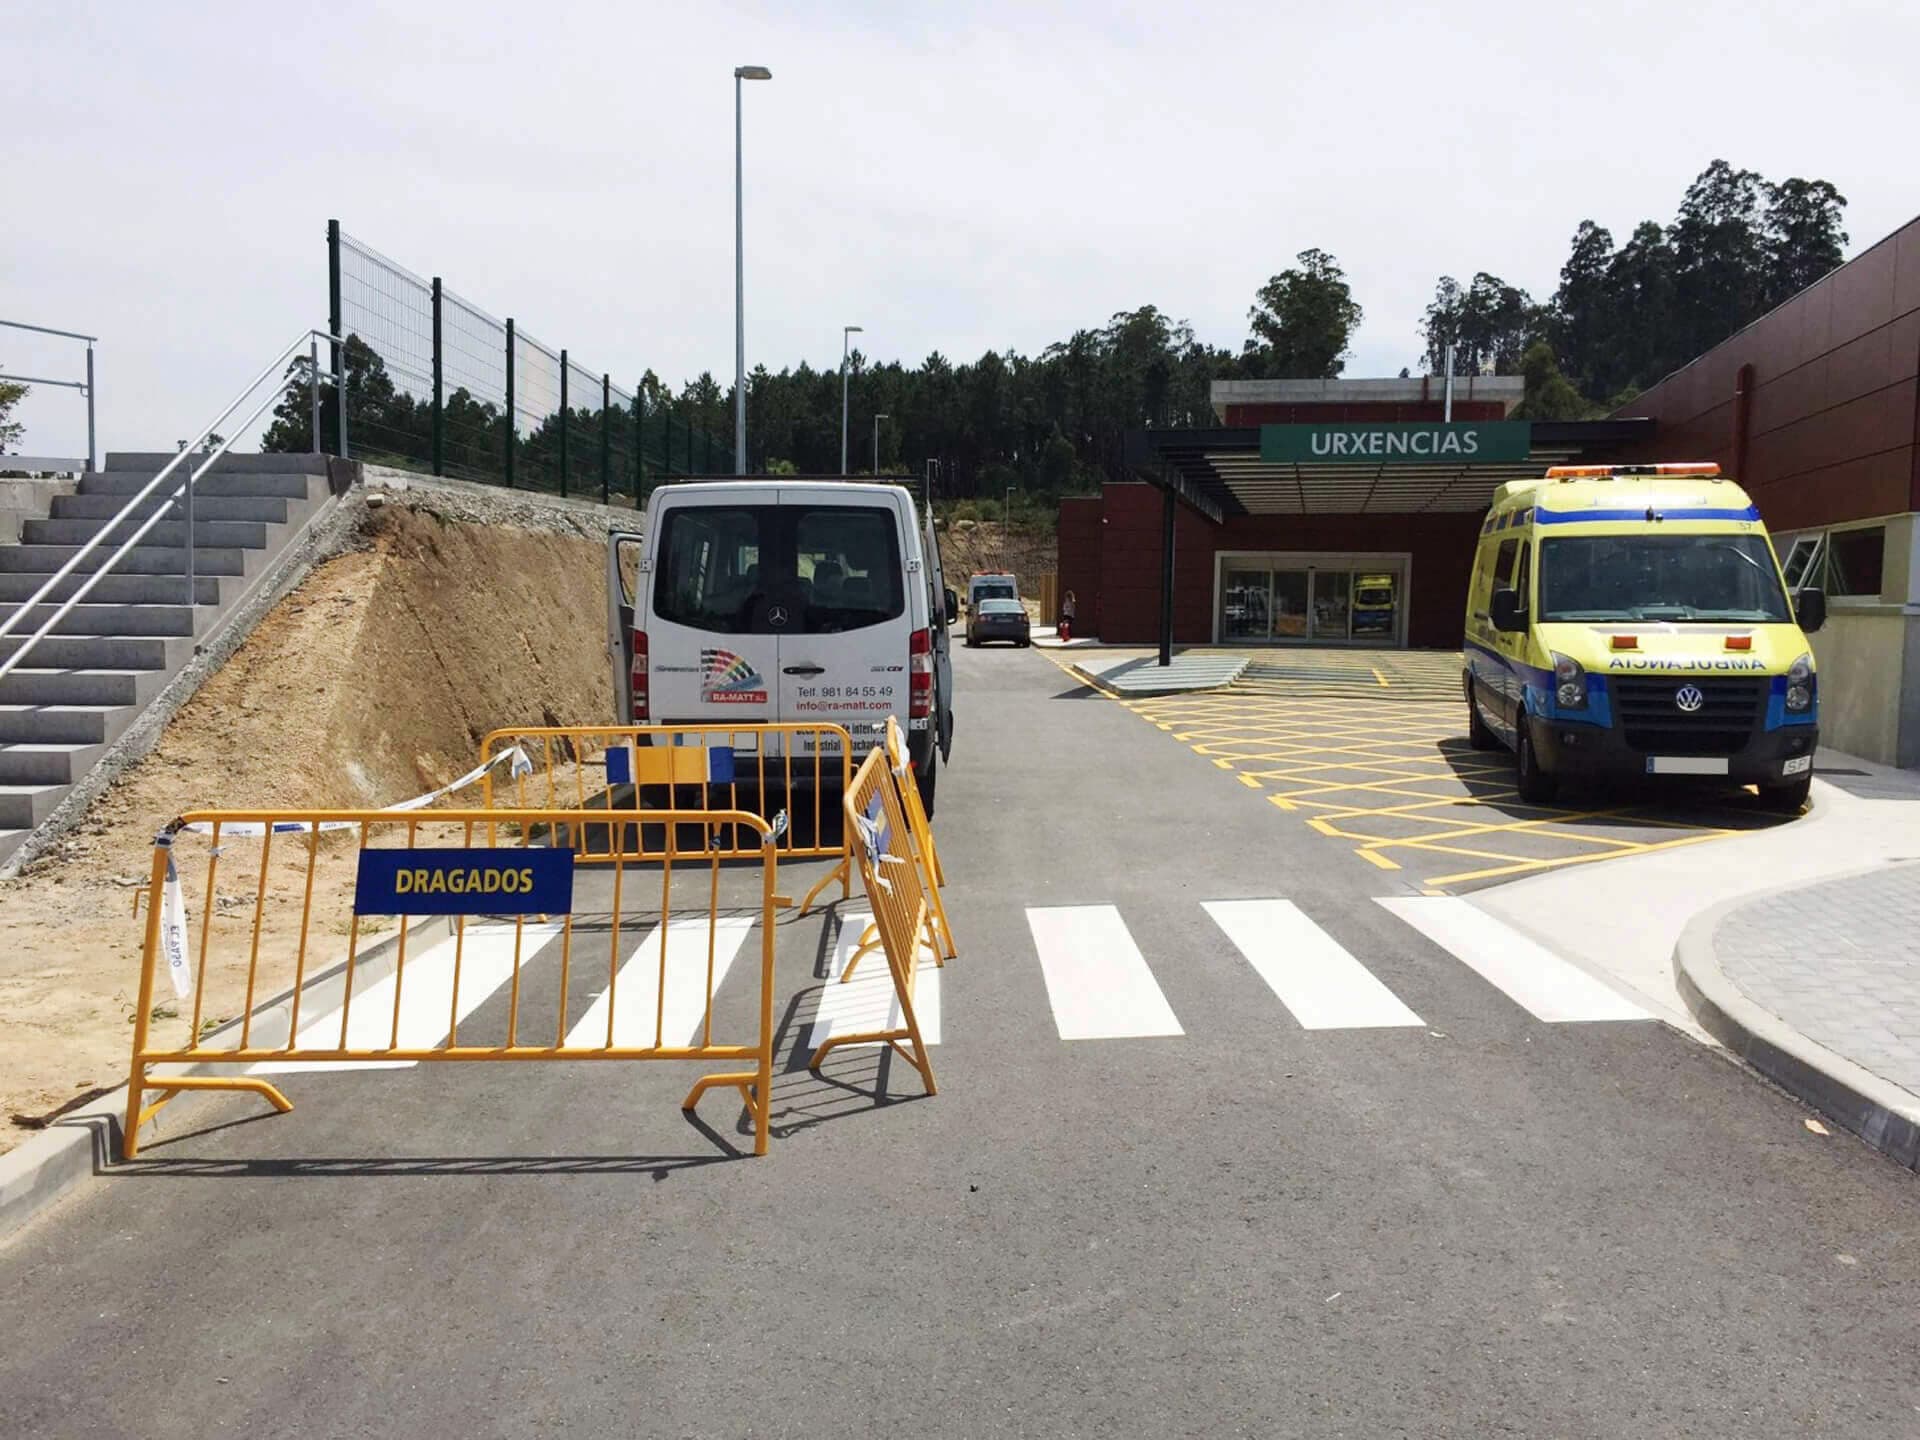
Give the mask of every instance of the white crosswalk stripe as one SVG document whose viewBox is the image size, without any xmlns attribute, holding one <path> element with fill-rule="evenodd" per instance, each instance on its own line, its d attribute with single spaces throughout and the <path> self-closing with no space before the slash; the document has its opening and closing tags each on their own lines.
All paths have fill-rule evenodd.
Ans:
<svg viewBox="0 0 1920 1440">
<path fill-rule="evenodd" d="M 1274 898 L 1204 902 L 1202 908 L 1303 1030 L 1420 1028 L 1427 1023 L 1357 957 L 1290 900 Z M 1025 909 L 1057 1032 L 1062 1040 L 1176 1037 L 1187 1034 L 1116 905 L 1082 905 Z M 645 1048 L 659 1041 L 669 1046 L 700 1043 L 710 987 L 717 994 L 757 923 L 749 917 L 721 916 L 711 930 L 704 916 L 675 920 L 666 934 L 655 926 L 621 965 L 610 996 L 602 968 L 597 990 L 562 1042 L 570 1049 L 606 1046 L 610 1013 L 615 1046 Z M 1379 906 L 1460 961 L 1535 1017 L 1551 1024 L 1652 1019 L 1642 1005 L 1462 898 L 1377 897 Z M 811 1049 L 842 1033 L 899 1027 L 903 1020 L 884 957 L 876 951 L 862 960 L 851 982 L 839 982 L 871 915 L 844 914 L 805 1044 Z M 408 957 L 401 994 L 398 1048 L 425 1049 L 445 1044 L 454 1005 L 454 938 L 449 938 Z M 457 1022 L 462 1024 L 511 982 L 514 970 L 515 926 L 475 921 L 468 924 L 460 964 Z M 355 993 L 346 1048 L 377 1053 L 392 1041 L 395 977 L 390 974 Z M 917 958 L 916 1009 L 925 1042 L 941 1042 L 943 972 L 923 945 Z M 517 941 L 523 995 L 532 970 L 558 963 L 560 922 L 526 923 Z M 409 1066 L 413 1061 L 268 1061 L 249 1067 L 254 1075 Z M 298 1047 L 329 1050 L 341 1044 L 338 1009 L 303 1022 Z M 590 984 L 576 947 L 570 991 L 583 996 Z M 667 946 L 664 1001 L 660 991 L 662 942 Z"/>
<path fill-rule="evenodd" d="M 612 1045 L 618 1048 L 703 1043 L 708 992 L 709 942 L 711 933 L 712 991 L 716 993 L 755 922 L 748 917 L 720 917 L 710 925 L 705 915 L 671 922 L 666 943 L 664 1004 L 661 992 L 662 931 L 657 927 L 615 973 L 611 994 L 602 988 L 580 1020 L 566 1033 L 564 1048 L 598 1049 L 608 1046 L 609 1009 L 613 1014 Z"/>
<path fill-rule="evenodd" d="M 1594 977 L 1462 899 L 1449 897 L 1394 897 L 1377 899 L 1380 905 L 1456 957 L 1540 1020 L 1556 1023 L 1650 1019 L 1649 1012 Z"/>
<path fill-rule="evenodd" d="M 861 959 L 852 979 L 844 982 L 840 979 L 872 916 L 862 911 L 844 915 L 826 983 L 822 988 L 806 1046 L 810 1052 L 837 1034 L 900 1028 L 904 1022 L 886 958 L 877 948 Z M 919 947 L 918 968 L 914 986 L 915 1011 L 924 1043 L 939 1044 L 941 1033 L 941 970 L 933 952 L 923 944 Z"/>
<path fill-rule="evenodd" d="M 1425 1023 L 1365 967 L 1292 903 L 1285 900 L 1243 900 L 1206 903 L 1203 907 L 1305 1030 L 1421 1026 Z"/>
<path fill-rule="evenodd" d="M 460 948 L 458 1020 L 465 1020 L 512 978 L 516 941 L 514 924 L 467 924 L 463 943 L 450 936 L 422 953 L 409 955 L 398 985 L 400 1001 L 398 1048 L 421 1049 L 436 1047 L 446 1039 L 452 1014 L 456 945 Z M 392 1048 L 396 975 L 389 974 L 352 997 L 344 1048 L 338 1010 L 302 1026 L 295 1048 L 375 1051 Z M 275 1061 L 253 1064 L 248 1073 L 267 1075 L 377 1067 L 404 1068 L 416 1062 L 406 1061 Z M 518 940 L 523 977 L 528 963 L 563 931 L 561 923 L 525 923 Z"/>
<path fill-rule="evenodd" d="M 1183 1029 L 1116 908 L 1110 905 L 1028 908 L 1025 914 L 1038 952 L 1057 1029 L 1063 1040 L 1183 1035 Z"/>
</svg>

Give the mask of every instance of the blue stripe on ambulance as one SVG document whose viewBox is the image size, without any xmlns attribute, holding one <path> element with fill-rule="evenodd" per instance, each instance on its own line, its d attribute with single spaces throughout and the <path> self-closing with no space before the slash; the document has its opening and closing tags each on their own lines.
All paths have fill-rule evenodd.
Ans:
<svg viewBox="0 0 1920 1440">
<path fill-rule="evenodd" d="M 1757 522 L 1761 518 L 1756 505 L 1742 508 L 1684 508 L 1662 509 L 1652 506 L 1633 508 L 1591 509 L 1565 512 L 1539 508 L 1535 510 L 1534 523 L 1540 526 L 1610 522 L 1658 520 L 1667 521 L 1740 521 Z"/>
</svg>

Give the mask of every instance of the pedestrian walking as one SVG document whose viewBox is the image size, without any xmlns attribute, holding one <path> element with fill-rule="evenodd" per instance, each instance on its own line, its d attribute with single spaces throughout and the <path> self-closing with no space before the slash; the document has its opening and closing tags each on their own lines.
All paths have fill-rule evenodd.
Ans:
<svg viewBox="0 0 1920 1440">
<path fill-rule="evenodd" d="M 1057 628 L 1058 637 L 1062 642 L 1069 641 L 1072 637 L 1072 630 L 1076 615 L 1076 598 L 1073 590 L 1068 590 L 1063 597 L 1060 608 L 1060 616 Z"/>
</svg>

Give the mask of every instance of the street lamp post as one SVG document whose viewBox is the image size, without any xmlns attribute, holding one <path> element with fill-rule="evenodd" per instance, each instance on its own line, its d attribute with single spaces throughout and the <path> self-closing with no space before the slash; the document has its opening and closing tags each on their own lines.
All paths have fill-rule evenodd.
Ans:
<svg viewBox="0 0 1920 1440">
<path fill-rule="evenodd" d="M 843 360 L 842 364 L 843 398 L 841 463 L 841 474 L 844 478 L 848 473 L 848 368 L 850 333 L 863 333 L 863 327 L 856 325 L 843 326 Z"/>
<path fill-rule="evenodd" d="M 741 131 L 742 107 L 742 82 L 746 80 L 769 80 L 772 72 L 763 66 L 739 66 L 733 72 L 736 83 L 736 371 L 734 469 L 736 473 L 747 474 L 744 342 L 743 177 Z"/>
<path fill-rule="evenodd" d="M 873 421 L 873 463 L 872 474 L 877 477 L 879 473 L 879 425 L 882 420 L 892 418 L 887 414 L 883 412 L 874 414 Z"/>
</svg>

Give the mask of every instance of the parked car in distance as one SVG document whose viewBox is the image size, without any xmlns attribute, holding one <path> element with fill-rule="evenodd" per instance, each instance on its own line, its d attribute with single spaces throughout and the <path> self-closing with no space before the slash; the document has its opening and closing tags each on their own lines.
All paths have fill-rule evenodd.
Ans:
<svg viewBox="0 0 1920 1440">
<path fill-rule="evenodd" d="M 972 608 L 967 624 L 966 645 L 973 647 L 995 641 L 1005 641 L 1024 648 L 1031 644 L 1029 617 L 1023 604 L 1017 600 L 996 597 L 982 600 Z"/>
</svg>

